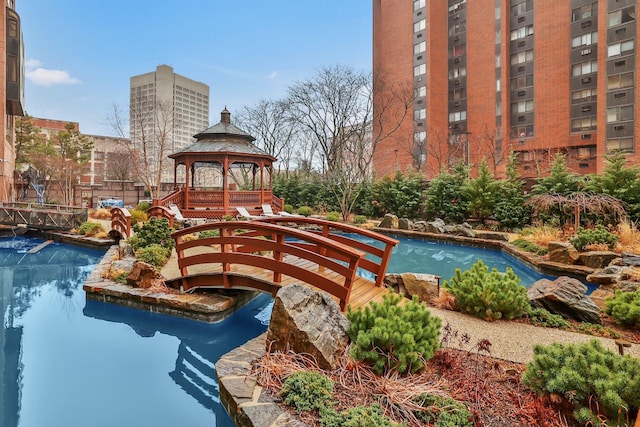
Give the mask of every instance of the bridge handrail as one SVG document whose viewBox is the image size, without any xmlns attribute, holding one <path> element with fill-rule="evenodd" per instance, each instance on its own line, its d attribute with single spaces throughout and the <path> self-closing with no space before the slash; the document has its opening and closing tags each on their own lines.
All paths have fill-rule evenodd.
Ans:
<svg viewBox="0 0 640 427">
<path fill-rule="evenodd" d="M 44 211 L 54 211 L 58 212 L 79 213 L 86 212 L 87 209 L 79 206 L 75 206 L 54 204 L 46 204 L 35 202 L 14 202 L 0 201 L 0 208 L 26 209 L 30 209 Z"/>
<path fill-rule="evenodd" d="M 360 261 L 360 268 L 368 271 L 374 274 L 376 278 L 375 282 L 378 287 L 382 286 L 386 271 L 393 248 L 400 242 L 397 239 L 375 232 L 348 224 L 301 216 L 281 216 L 268 216 L 257 219 L 257 221 L 273 223 L 294 223 L 298 225 L 302 224 L 320 226 L 321 230 L 317 231 L 311 230 L 306 231 L 318 234 L 351 247 L 355 248 L 380 259 L 379 263 L 370 259 L 364 259 Z M 345 233 L 355 234 L 372 239 L 383 244 L 384 248 L 382 249 L 370 244 L 339 234 L 331 233 L 331 229 L 335 229 Z"/>
<path fill-rule="evenodd" d="M 161 219 L 166 218 L 169 222 L 169 227 L 172 228 L 174 227 L 175 215 L 170 209 L 166 207 L 161 205 L 156 205 L 158 206 L 153 206 L 149 207 L 146 211 L 148 218 L 155 217 Z"/>
<path fill-rule="evenodd" d="M 359 264 L 365 255 L 363 252 L 326 237 L 305 231 L 257 221 L 230 221 L 203 224 L 182 229 L 170 234 L 176 243 L 176 251 L 178 255 L 178 264 L 182 277 L 189 277 L 189 267 L 207 264 L 221 264 L 223 273 L 229 272 L 231 264 L 239 264 L 262 268 L 273 273 L 273 283 L 281 283 L 282 274 L 301 280 L 329 293 L 339 299 L 341 309 L 345 311 Z M 329 276 L 324 275 L 284 262 L 284 255 L 292 255 L 315 263 L 322 269 L 327 269 L 336 274 Z M 209 230 L 219 230 L 219 235 L 195 240 L 183 239 L 187 235 Z M 209 252 L 187 255 L 186 250 L 199 247 L 207 247 Z M 219 251 L 211 252 L 211 246 L 218 247 Z M 223 276 L 225 287 L 231 287 Z"/>
<path fill-rule="evenodd" d="M 111 229 L 119 233 L 122 237 L 129 238 L 131 235 L 131 216 L 130 212 L 125 208 L 115 207 L 111 209 Z"/>
</svg>

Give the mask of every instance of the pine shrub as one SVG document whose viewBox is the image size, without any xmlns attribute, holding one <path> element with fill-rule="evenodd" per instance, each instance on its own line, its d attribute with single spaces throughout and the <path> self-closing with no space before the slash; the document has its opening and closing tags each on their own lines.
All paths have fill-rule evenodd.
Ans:
<svg viewBox="0 0 640 427">
<path fill-rule="evenodd" d="M 534 308 L 530 307 L 527 312 L 526 315 L 530 320 L 533 325 L 547 327 L 552 328 L 567 329 L 571 324 L 560 315 L 554 314 L 543 308 Z"/>
<path fill-rule="evenodd" d="M 420 406 L 424 407 L 424 410 L 415 412 L 416 417 L 421 421 L 435 427 L 473 427 L 473 416 L 464 404 L 453 399 L 431 394 L 423 394 L 416 401 Z"/>
<path fill-rule="evenodd" d="M 340 221 L 341 214 L 338 212 L 333 211 L 326 214 L 326 220 L 336 222 Z"/>
<path fill-rule="evenodd" d="M 135 256 L 137 259 L 152 265 L 158 268 L 160 268 L 166 264 L 170 255 L 170 252 L 171 251 L 159 244 L 154 243 L 144 247 L 140 248 L 135 251 Z"/>
<path fill-rule="evenodd" d="M 594 244 L 606 244 L 610 250 L 614 249 L 617 243 L 618 237 L 614 234 L 609 232 L 603 227 L 599 225 L 594 229 L 579 229 L 575 237 L 569 240 L 572 245 L 579 251 L 582 251 L 586 246 Z"/>
<path fill-rule="evenodd" d="M 148 216 L 144 210 L 140 210 L 137 208 L 130 212 L 131 216 L 131 223 L 136 224 L 144 222 L 148 220 Z"/>
<path fill-rule="evenodd" d="M 401 425 L 395 423 L 388 418 L 384 416 L 382 409 L 377 403 L 370 406 L 359 406 L 351 408 L 341 413 L 339 413 L 332 408 L 321 409 L 320 414 L 320 424 L 325 427 L 400 427 Z"/>
<path fill-rule="evenodd" d="M 171 251 L 176 244 L 170 236 L 172 230 L 169 226 L 169 220 L 162 218 L 151 217 L 149 221 L 139 224 L 135 224 L 133 227 L 135 234 L 132 238 L 129 239 L 133 249 L 136 250 L 154 244 L 158 244 Z"/>
<path fill-rule="evenodd" d="M 544 255 L 548 253 L 548 248 L 539 246 L 532 242 L 521 238 L 511 241 L 511 243 L 519 248 L 524 250 L 528 252 L 534 253 L 538 255 Z"/>
<path fill-rule="evenodd" d="M 526 288 L 520 284 L 520 279 L 511 268 L 507 268 L 506 273 L 500 273 L 495 267 L 490 271 L 482 260 L 478 260 L 470 269 L 463 272 L 459 269 L 455 269 L 455 275 L 448 281 L 444 281 L 444 287 L 456 297 L 456 307 L 461 311 L 473 314 L 483 319 L 494 320 L 503 318 L 508 319 L 522 316 L 530 306 L 526 293 Z"/>
<path fill-rule="evenodd" d="M 95 236 L 101 233 L 105 232 L 104 228 L 101 223 L 90 221 L 86 221 L 79 226 L 78 231 L 78 235 L 83 235 L 88 237 Z"/>
<path fill-rule="evenodd" d="M 614 297 L 606 299 L 606 313 L 612 317 L 616 322 L 622 325 L 640 328 L 640 288 L 634 292 L 625 292 L 618 290 L 615 293 Z"/>
<path fill-rule="evenodd" d="M 371 364 L 375 372 L 381 375 L 393 369 L 401 373 L 414 373 L 424 369 L 426 361 L 432 358 L 440 345 L 440 332 L 441 320 L 431 315 L 425 303 L 421 303 L 415 298 L 401 306 L 402 297 L 396 294 L 388 294 L 383 297 L 383 303 L 373 303 L 367 307 L 356 310 L 348 309 L 347 317 L 351 322 L 349 333 L 353 344 L 351 354 L 352 358 Z"/>
<path fill-rule="evenodd" d="M 354 219 L 354 224 L 358 225 L 365 224 L 367 221 L 367 217 L 363 215 L 356 215 Z"/>
<path fill-rule="evenodd" d="M 297 211 L 298 211 L 298 214 L 306 217 L 310 216 L 313 212 L 313 210 L 311 207 L 307 206 L 300 206 Z"/>
<path fill-rule="evenodd" d="M 326 376 L 316 372 L 303 371 L 293 373 L 286 378 L 281 389 L 281 394 L 284 403 L 295 407 L 298 412 L 317 410 L 330 406 L 334 385 L 332 381 Z"/>
<path fill-rule="evenodd" d="M 604 348 L 598 340 L 594 339 L 587 344 L 567 344 L 555 343 L 548 346 L 536 345 L 534 349 L 534 358 L 527 366 L 522 378 L 523 382 L 539 394 L 561 394 L 575 407 L 574 415 L 579 422 L 586 423 L 597 419 L 598 415 L 602 415 L 619 425 L 623 425 L 628 416 L 636 412 L 640 406 L 640 360 L 627 356 L 620 356 Z"/>
</svg>

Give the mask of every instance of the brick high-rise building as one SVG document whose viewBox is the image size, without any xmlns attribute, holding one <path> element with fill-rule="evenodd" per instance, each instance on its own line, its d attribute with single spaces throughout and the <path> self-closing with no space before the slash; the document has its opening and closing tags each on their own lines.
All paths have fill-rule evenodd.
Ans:
<svg viewBox="0 0 640 427">
<path fill-rule="evenodd" d="M 398 132 L 377 145 L 373 168 L 381 175 L 412 166 L 428 176 L 435 176 L 440 169 L 461 160 L 474 166 L 487 157 L 490 166 L 500 171 L 510 150 L 517 154 L 523 177 L 533 177 L 545 173 L 557 152 L 566 154 L 570 168 L 579 173 L 599 173 L 603 171 L 606 156 L 616 150 L 624 150 L 631 164 L 640 164 L 635 136 L 638 132 L 635 80 L 639 65 L 635 55 L 638 32 L 636 21 L 637 4 L 634 0 L 460 0 L 373 0 L 373 73 L 395 82 L 412 82 L 415 92 L 412 116 L 407 118 Z M 392 126 L 393 118 L 388 117 L 387 126 Z"/>
<path fill-rule="evenodd" d="M 0 9 L 0 20 L 3 24 L 0 28 L 0 126 L 1 133 L 0 138 L 0 201 L 11 200 L 15 197 L 12 193 L 13 183 L 13 175 L 15 167 L 15 116 L 24 116 L 24 50 L 20 18 L 15 9 L 15 0 L 4 0 Z"/>
</svg>

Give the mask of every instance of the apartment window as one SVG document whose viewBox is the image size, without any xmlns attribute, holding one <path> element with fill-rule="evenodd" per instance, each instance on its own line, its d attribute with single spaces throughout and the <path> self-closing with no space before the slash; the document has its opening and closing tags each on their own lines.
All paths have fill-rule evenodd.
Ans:
<svg viewBox="0 0 640 427">
<path fill-rule="evenodd" d="M 572 92 L 572 104 L 577 104 L 585 102 L 591 102 L 596 100 L 596 93 L 597 93 L 595 88 L 590 88 L 588 89 L 580 90 Z"/>
<path fill-rule="evenodd" d="M 572 10 L 572 22 L 578 21 L 589 17 L 597 15 L 597 2 L 593 2 L 595 3 L 588 4 Z"/>
<path fill-rule="evenodd" d="M 419 9 L 424 8 L 426 5 L 426 0 L 418 0 L 414 1 L 414 11 L 418 10 Z"/>
<path fill-rule="evenodd" d="M 458 111 L 460 112 L 455 112 L 449 113 L 449 122 L 455 122 L 462 121 L 466 120 L 466 111 Z"/>
<path fill-rule="evenodd" d="M 460 22 L 456 22 L 452 25 L 449 28 L 449 36 L 452 36 L 457 35 L 466 31 L 466 23 L 467 22 L 464 21 Z"/>
<path fill-rule="evenodd" d="M 421 86 L 417 88 L 416 92 L 416 96 L 419 97 L 425 97 L 426 95 L 426 86 Z"/>
<path fill-rule="evenodd" d="M 419 75 L 424 75 L 426 72 L 426 64 L 422 64 L 414 67 L 414 77 L 421 76 Z"/>
<path fill-rule="evenodd" d="M 462 8 L 463 8 L 465 3 L 466 3 L 466 0 L 461 0 L 449 6 L 449 14 L 453 14 L 457 12 Z"/>
<path fill-rule="evenodd" d="M 424 30 L 426 27 L 426 21 L 427 20 L 423 19 L 415 23 L 414 24 L 414 32 L 418 32 Z"/>
<path fill-rule="evenodd" d="M 511 88 L 514 89 L 522 89 L 528 87 L 532 87 L 533 85 L 533 77 L 532 73 L 527 75 L 521 76 L 511 79 Z"/>
<path fill-rule="evenodd" d="M 634 112 L 633 104 L 626 106 L 620 106 L 609 108 L 607 108 L 607 123 L 610 123 L 622 121 L 628 121 L 633 120 Z"/>
<path fill-rule="evenodd" d="M 527 25 L 529 26 L 522 27 L 511 31 L 511 41 L 512 41 L 525 38 L 529 36 L 533 35 L 533 25 Z"/>
<path fill-rule="evenodd" d="M 511 138 L 516 138 L 533 137 L 534 135 L 533 125 L 525 125 L 521 126 L 515 126 L 511 127 Z"/>
<path fill-rule="evenodd" d="M 514 16 L 521 15 L 532 10 L 533 10 L 533 0 L 527 0 L 525 1 L 517 4 L 511 7 L 511 16 Z"/>
<path fill-rule="evenodd" d="M 597 42 L 597 31 L 595 32 L 580 35 L 572 38 L 572 48 L 580 47 L 583 46 L 587 46 Z"/>
<path fill-rule="evenodd" d="M 458 44 L 460 45 L 456 45 L 450 46 L 449 53 L 450 57 L 454 57 L 462 55 L 464 55 L 466 51 L 466 45 L 464 44 Z"/>
<path fill-rule="evenodd" d="M 511 106 L 511 113 L 513 114 L 529 112 L 533 111 L 534 107 L 534 103 L 533 100 L 525 100 L 527 101 L 523 101 L 512 103 Z"/>
<path fill-rule="evenodd" d="M 631 6 L 608 14 L 608 26 L 612 27 L 626 23 L 635 20 L 635 6 Z"/>
<path fill-rule="evenodd" d="M 608 139 L 606 142 L 606 150 L 608 154 L 618 151 L 627 152 L 634 152 L 634 141 L 632 137 L 624 138 Z"/>
<path fill-rule="evenodd" d="M 449 78 L 451 79 L 458 78 L 466 76 L 466 67 L 455 67 L 449 70 Z"/>
<path fill-rule="evenodd" d="M 521 52 L 511 55 L 511 65 L 515 65 L 520 64 L 534 60 L 533 59 L 533 50 L 528 50 L 524 52 Z"/>
<path fill-rule="evenodd" d="M 414 45 L 414 54 L 419 54 L 426 51 L 426 42 L 424 41 L 420 43 Z"/>
<path fill-rule="evenodd" d="M 597 120 L 595 116 L 590 117 L 575 119 L 571 121 L 571 131 L 573 132 L 584 131 L 595 130 L 597 125 Z"/>
<path fill-rule="evenodd" d="M 596 147 L 594 146 L 591 146 L 587 147 L 579 147 L 574 150 L 576 158 L 579 159 L 587 159 L 594 158 L 596 155 Z"/>
<path fill-rule="evenodd" d="M 614 89 L 619 89 L 629 87 L 634 87 L 634 72 L 627 72 L 629 73 L 624 73 L 616 75 L 612 75 L 607 77 L 607 89 L 611 90 Z"/>
<path fill-rule="evenodd" d="M 414 141 L 424 141 L 426 138 L 426 132 L 424 131 L 420 132 L 418 132 L 414 133 Z"/>
<path fill-rule="evenodd" d="M 416 120 L 425 119 L 426 117 L 426 109 L 420 109 L 414 111 L 414 119 Z"/>
<path fill-rule="evenodd" d="M 466 89 L 462 88 L 458 89 L 454 89 L 450 91 L 449 92 L 449 99 L 454 100 L 458 100 L 466 98 Z"/>
<path fill-rule="evenodd" d="M 632 53 L 634 49 L 634 40 L 628 40 L 617 43 L 608 46 L 608 57 L 612 57 L 619 56 L 627 54 Z"/>
<path fill-rule="evenodd" d="M 572 76 L 578 76 L 593 73 L 597 71 L 597 61 L 593 60 L 591 61 L 587 61 L 582 63 L 576 64 L 572 66 Z"/>
</svg>

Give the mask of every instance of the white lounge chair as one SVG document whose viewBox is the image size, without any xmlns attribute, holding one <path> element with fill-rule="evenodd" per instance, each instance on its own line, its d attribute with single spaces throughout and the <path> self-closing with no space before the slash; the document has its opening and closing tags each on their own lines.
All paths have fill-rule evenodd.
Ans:
<svg viewBox="0 0 640 427">
<path fill-rule="evenodd" d="M 198 225 L 206 222 L 206 218 L 185 218 L 176 204 L 169 204 L 168 208 L 174 216 L 174 220 L 183 223 L 181 224 Z"/>
<path fill-rule="evenodd" d="M 283 211 L 281 211 L 277 214 L 274 213 L 270 204 L 263 204 L 262 206 L 263 214 L 264 216 L 271 217 L 289 217 L 300 216 L 298 215 L 290 214 L 290 213 Z"/>
<path fill-rule="evenodd" d="M 252 219 L 258 219 L 262 217 L 263 216 L 252 215 L 248 212 L 246 208 L 242 206 L 236 206 L 236 210 L 238 211 L 238 216 L 237 214 L 236 219 L 240 220 L 245 219 L 251 220 Z"/>
</svg>

